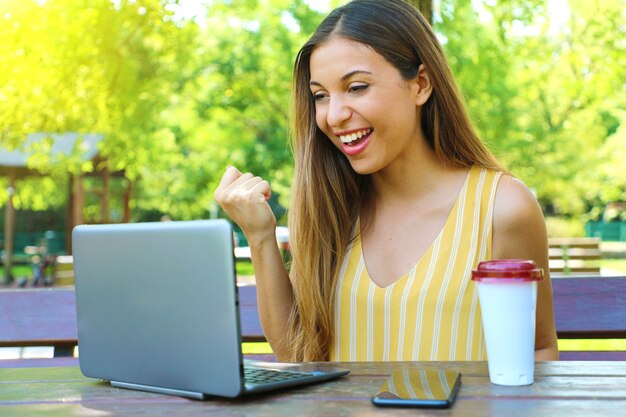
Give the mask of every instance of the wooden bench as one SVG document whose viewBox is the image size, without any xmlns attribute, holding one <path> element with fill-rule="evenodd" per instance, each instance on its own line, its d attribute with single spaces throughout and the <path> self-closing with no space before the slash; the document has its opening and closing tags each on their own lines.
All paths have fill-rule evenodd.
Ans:
<svg viewBox="0 0 626 417">
<path fill-rule="evenodd" d="M 257 296 L 256 285 L 245 285 L 238 287 L 238 291 L 240 312 L 240 317 L 242 332 L 242 337 L 244 342 L 264 342 L 266 341 L 260 322 L 258 311 Z"/>
<path fill-rule="evenodd" d="M 55 260 L 54 267 L 54 285 L 73 285 L 74 283 L 73 256 L 69 255 L 65 255 L 61 256 L 57 256 Z"/>
<path fill-rule="evenodd" d="M 78 344 L 77 335 L 76 306 L 75 293 L 74 288 L 37 288 L 35 289 L 20 289 L 0 290 L 0 347 L 15 347 L 48 346 L 54 347 L 54 357 L 73 357 L 74 349 Z M 240 287 L 239 296 L 242 338 L 244 342 L 256 342 L 265 340 L 258 316 L 256 296 L 256 286 L 250 287 Z"/>
<path fill-rule="evenodd" d="M 589 274 L 587 275 L 599 274 L 600 270 L 600 266 L 590 266 L 586 261 L 593 260 L 598 260 L 602 258 L 600 247 L 600 238 L 549 238 L 549 265 L 551 274 L 555 275 Z"/>
<path fill-rule="evenodd" d="M 613 277 L 587 276 L 581 277 L 556 278 L 552 280 L 555 321 L 558 339 L 626 339 L 626 276 Z M 561 360 L 626 360 L 626 351 L 565 351 L 561 353 Z"/>
<path fill-rule="evenodd" d="M 564 277 L 552 279 L 555 321 L 558 339 L 626 339 L 626 277 L 613 277 L 590 276 L 586 277 Z M 247 323 L 247 329 L 249 340 L 261 341 L 265 340 L 258 317 L 256 301 L 256 286 L 251 285 L 239 288 L 242 318 L 242 323 Z M 561 353 L 561 360 L 626 360 L 626 351 L 565 351 Z"/>
<path fill-rule="evenodd" d="M 77 343 L 75 300 L 74 289 L 24 289 L 26 290 L 0 290 L 0 347 L 17 346 L 55 346 L 55 357 L 71 356 Z M 556 329 L 559 339 L 626 339 L 626 277 L 591 277 L 582 277 L 556 278 L 552 280 Z M 260 342 L 265 341 L 257 310 L 257 294 L 255 285 L 238 286 L 242 336 L 243 342 Z M 626 352 L 618 351 L 582 351 L 580 352 L 561 352 L 561 360 L 626 360 Z"/>
<path fill-rule="evenodd" d="M 0 290 L 0 347 L 54 346 L 54 357 L 65 357 L 72 356 L 77 343 L 76 314 L 74 290 L 62 289 L 27 289 L 23 290 Z"/>
</svg>

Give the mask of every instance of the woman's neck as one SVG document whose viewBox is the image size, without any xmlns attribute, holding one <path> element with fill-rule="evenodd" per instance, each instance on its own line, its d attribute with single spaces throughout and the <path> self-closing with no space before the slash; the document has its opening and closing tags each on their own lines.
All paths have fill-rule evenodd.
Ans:
<svg viewBox="0 0 626 417">
<path fill-rule="evenodd" d="M 431 211 L 446 207 L 455 200 L 462 185 L 465 181 L 469 168 L 461 167 L 448 167 L 438 160 L 433 152 L 422 152 L 419 158 L 414 157 L 397 160 L 385 169 L 371 175 L 371 188 L 369 197 L 364 199 L 360 212 L 361 222 L 365 227 L 381 215 L 386 218 L 396 218 L 400 220 L 408 214 L 418 215 L 424 210 Z"/>
<path fill-rule="evenodd" d="M 373 196 L 375 201 L 383 201 L 388 203 L 395 202 L 402 204 L 417 202 L 428 197 L 443 184 L 450 182 L 450 176 L 456 176 L 459 169 L 445 166 L 428 146 L 423 146 L 410 154 L 404 155 L 398 158 L 382 170 L 371 175 Z"/>
</svg>

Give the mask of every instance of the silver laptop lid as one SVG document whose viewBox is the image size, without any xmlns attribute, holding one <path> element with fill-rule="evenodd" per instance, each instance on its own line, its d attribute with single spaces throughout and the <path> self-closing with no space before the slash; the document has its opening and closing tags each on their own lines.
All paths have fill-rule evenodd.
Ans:
<svg viewBox="0 0 626 417">
<path fill-rule="evenodd" d="M 115 381 L 225 396 L 237 396 L 243 388 L 241 373 L 242 358 L 231 226 L 226 220 L 76 226 L 73 232 L 73 242 L 80 364 L 81 370 L 86 376 Z"/>
</svg>

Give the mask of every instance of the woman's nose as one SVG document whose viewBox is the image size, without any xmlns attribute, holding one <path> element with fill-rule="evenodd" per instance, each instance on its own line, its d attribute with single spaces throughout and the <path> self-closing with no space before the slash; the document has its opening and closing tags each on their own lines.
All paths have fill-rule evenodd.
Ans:
<svg viewBox="0 0 626 417">
<path fill-rule="evenodd" d="M 341 127 L 346 121 L 350 119 L 352 115 L 352 111 L 345 101 L 340 98 L 335 97 L 335 98 L 330 97 L 327 115 L 327 122 L 329 126 L 334 127 Z"/>
</svg>

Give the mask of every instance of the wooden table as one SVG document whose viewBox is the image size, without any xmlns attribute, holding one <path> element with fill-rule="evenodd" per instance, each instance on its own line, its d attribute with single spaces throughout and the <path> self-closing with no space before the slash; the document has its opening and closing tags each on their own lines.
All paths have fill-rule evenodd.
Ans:
<svg viewBox="0 0 626 417">
<path fill-rule="evenodd" d="M 537 364 L 535 385 L 523 387 L 506 387 L 489 384 L 486 362 L 343 363 L 339 365 L 350 368 L 351 374 L 338 380 L 281 392 L 232 400 L 218 399 L 199 401 L 175 397 L 113 388 L 107 383 L 83 377 L 76 366 L 20 368 L 14 360 L 12 368 L 0 368 L 0 415 L 16 417 L 27 416 L 238 416 L 360 416 L 476 416 L 531 417 L 622 416 L 626 415 L 626 362 L 549 362 Z M 409 367 L 439 367 L 454 368 L 463 373 L 462 385 L 456 402 L 450 410 L 380 409 L 370 404 L 370 397 L 384 381 L 391 371 Z"/>
</svg>

